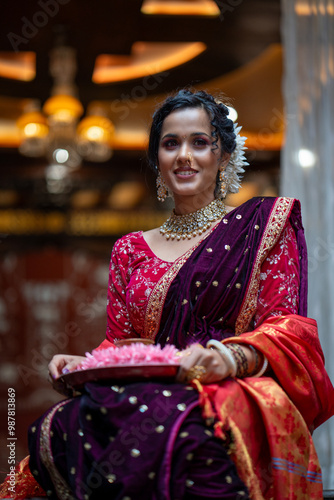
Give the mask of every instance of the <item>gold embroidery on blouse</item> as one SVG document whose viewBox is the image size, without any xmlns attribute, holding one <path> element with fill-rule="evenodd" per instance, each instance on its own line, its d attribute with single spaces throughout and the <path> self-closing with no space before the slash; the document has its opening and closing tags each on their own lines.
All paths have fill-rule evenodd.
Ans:
<svg viewBox="0 0 334 500">
<path fill-rule="evenodd" d="M 76 500 L 72 493 L 68 485 L 59 472 L 56 467 L 54 463 L 52 454 L 50 438 L 49 438 L 52 421 L 53 417 L 57 410 L 69 402 L 69 398 L 68 400 L 62 401 L 51 410 L 44 420 L 41 427 L 40 444 L 40 453 L 41 459 L 44 465 L 47 469 L 49 473 L 56 491 L 58 497 L 67 500 Z"/>
<path fill-rule="evenodd" d="M 164 305 L 164 303 L 169 287 L 181 268 L 195 250 L 215 229 L 220 224 L 217 224 L 207 233 L 191 248 L 187 252 L 177 259 L 165 274 L 160 279 L 154 287 L 150 295 L 146 309 L 144 331 L 142 337 L 147 338 L 154 339 L 158 331 L 160 325 L 160 321 Z M 206 250 L 212 252 L 211 248 Z"/>
<path fill-rule="evenodd" d="M 252 317 L 256 311 L 258 293 L 260 281 L 260 276 L 261 266 L 270 251 L 277 242 L 285 225 L 287 219 L 294 202 L 294 198 L 279 197 L 276 201 L 271 213 L 263 235 L 253 268 L 247 291 L 236 322 L 236 335 L 239 335 L 247 330 Z"/>
</svg>

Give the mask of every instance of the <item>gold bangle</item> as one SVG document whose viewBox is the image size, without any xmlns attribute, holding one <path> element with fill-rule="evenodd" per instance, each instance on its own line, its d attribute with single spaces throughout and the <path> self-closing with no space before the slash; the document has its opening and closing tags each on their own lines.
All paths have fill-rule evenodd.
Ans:
<svg viewBox="0 0 334 500">
<path fill-rule="evenodd" d="M 230 349 L 225 345 L 218 341 L 214 339 L 212 339 L 207 342 L 206 347 L 208 348 L 212 348 L 218 350 L 221 356 L 222 356 L 230 371 L 229 375 L 232 377 L 235 377 L 237 372 L 237 365 L 232 353 Z"/>
<path fill-rule="evenodd" d="M 242 378 L 247 376 L 248 374 L 248 362 L 247 357 L 242 348 L 239 344 L 235 343 L 226 343 L 227 348 L 230 349 L 235 360 L 237 365 L 237 370 L 236 375 L 238 378 Z"/>
<path fill-rule="evenodd" d="M 256 348 L 253 346 L 249 344 L 247 344 L 247 347 L 254 353 L 255 359 L 255 366 L 251 373 L 250 371 L 249 377 L 250 376 L 254 376 L 253 375 L 258 372 L 260 362 L 260 358 Z"/>
</svg>

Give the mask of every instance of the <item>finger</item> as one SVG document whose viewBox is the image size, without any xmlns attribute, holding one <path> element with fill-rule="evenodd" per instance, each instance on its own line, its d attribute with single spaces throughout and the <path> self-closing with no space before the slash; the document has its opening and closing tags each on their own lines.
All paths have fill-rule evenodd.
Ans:
<svg viewBox="0 0 334 500">
<path fill-rule="evenodd" d="M 50 362 L 49 367 L 48 365 L 49 373 L 52 379 L 58 378 L 61 374 L 61 367 L 60 367 L 54 362 Z"/>
<path fill-rule="evenodd" d="M 181 372 L 186 371 L 196 364 L 206 366 L 210 364 L 210 360 L 212 357 L 212 350 L 205 349 L 198 345 L 194 345 L 189 348 L 186 352 L 187 354 L 181 358 L 181 362 L 180 364 L 181 368 Z"/>
<path fill-rule="evenodd" d="M 66 364 L 62 371 L 63 373 L 67 373 L 74 370 L 79 367 L 81 361 L 79 360 L 73 360 Z"/>
<path fill-rule="evenodd" d="M 201 366 L 206 369 L 206 364 L 205 359 L 204 359 L 195 352 L 192 352 L 190 356 L 186 358 L 181 361 L 180 367 L 178 372 L 177 381 L 182 382 L 187 382 L 192 379 L 191 378 L 191 370 L 196 366 Z"/>
<path fill-rule="evenodd" d="M 213 383 L 222 380 L 228 376 L 229 371 L 228 367 L 218 352 L 210 349 L 193 349 L 190 356 L 182 359 L 178 376 L 178 381 L 183 382 L 188 382 L 193 378 L 195 378 L 203 383 Z"/>
<path fill-rule="evenodd" d="M 67 360 L 66 356 L 62 355 L 55 355 L 52 359 L 48 366 L 49 372 L 52 378 L 57 378 L 62 374 L 62 370 L 65 366 L 67 364 Z"/>
</svg>

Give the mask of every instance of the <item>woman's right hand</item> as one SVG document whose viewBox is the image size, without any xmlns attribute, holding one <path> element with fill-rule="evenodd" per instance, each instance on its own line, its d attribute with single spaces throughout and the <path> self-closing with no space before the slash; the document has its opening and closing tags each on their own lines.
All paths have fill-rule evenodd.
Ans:
<svg viewBox="0 0 334 500">
<path fill-rule="evenodd" d="M 54 356 L 48 366 L 49 372 L 51 379 L 55 379 L 59 377 L 65 373 L 72 371 L 86 358 L 82 356 L 69 355 L 65 354 L 59 354 Z"/>
</svg>

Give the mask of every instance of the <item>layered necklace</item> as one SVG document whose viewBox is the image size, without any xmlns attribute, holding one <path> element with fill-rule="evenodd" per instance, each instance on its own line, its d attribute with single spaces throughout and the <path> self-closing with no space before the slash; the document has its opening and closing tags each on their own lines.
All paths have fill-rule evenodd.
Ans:
<svg viewBox="0 0 334 500">
<path fill-rule="evenodd" d="M 160 232 L 167 240 L 172 239 L 181 240 L 190 239 L 205 232 L 206 230 L 210 228 L 213 222 L 219 220 L 227 213 L 224 202 L 221 200 L 215 199 L 208 205 L 192 213 L 181 215 L 176 215 L 174 209 L 171 215 L 167 220 L 160 228 Z"/>
</svg>

